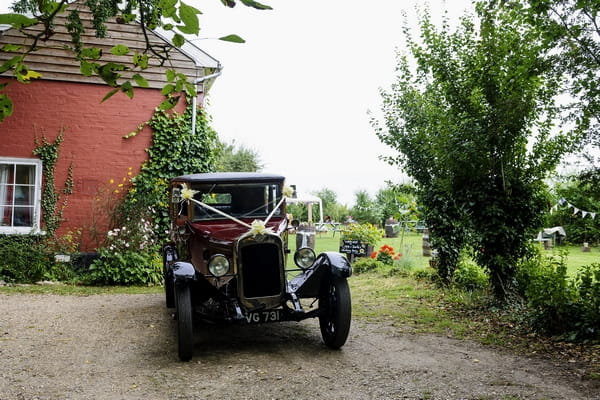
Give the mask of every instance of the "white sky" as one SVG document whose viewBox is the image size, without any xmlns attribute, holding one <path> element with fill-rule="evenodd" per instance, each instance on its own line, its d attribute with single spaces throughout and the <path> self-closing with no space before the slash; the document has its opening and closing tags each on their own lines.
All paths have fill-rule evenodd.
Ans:
<svg viewBox="0 0 600 400">
<path fill-rule="evenodd" d="M 289 184 L 296 184 L 299 191 L 309 193 L 326 187 L 337 193 L 338 202 L 351 206 L 354 202 L 354 192 L 366 189 L 372 196 L 388 181 L 401 182 L 406 179 L 400 170 L 379 160 L 381 154 L 392 154 L 390 149 L 379 142 L 369 122 L 368 110 L 378 114 L 381 102 L 379 88 L 389 89 L 394 78 L 396 48 L 402 47 L 402 29 L 405 11 L 415 33 L 417 28 L 415 7 L 429 4 L 434 21 L 439 21 L 444 10 L 448 11 L 449 18 L 454 22 L 466 10 L 471 10 L 470 0 L 406 0 L 327 0 L 263 0 L 275 10 L 258 11 L 238 4 L 233 10 L 222 6 L 220 0 L 186 0 L 202 11 L 200 39 L 193 42 L 219 61 L 225 68 L 209 93 L 207 108 L 213 119 L 213 125 L 222 140 L 243 145 L 256 151 L 265 165 L 264 171 L 285 175 Z M 238 34 L 246 40 L 246 44 L 234 44 L 212 39 L 232 33 Z M 7 12 L 9 0 L 0 0 L 0 12 Z"/>
<path fill-rule="evenodd" d="M 354 192 L 366 189 L 372 196 L 389 181 L 400 182 L 406 179 L 398 168 L 379 160 L 381 154 L 392 154 L 391 149 L 379 142 L 369 121 L 368 110 L 379 114 L 381 99 L 378 88 L 389 89 L 395 75 L 395 49 L 402 46 L 403 11 L 417 30 L 415 5 L 425 5 L 423 1 L 374 0 L 368 1 L 346 0 L 264 0 L 273 10 L 260 12 L 239 4 L 233 9 L 222 8 L 219 1 L 188 0 L 203 12 L 200 37 L 209 38 L 235 33 L 246 39 L 246 44 L 235 44 L 209 39 L 194 42 L 222 63 L 224 69 L 209 93 L 207 108 L 213 119 L 213 125 L 223 140 L 236 142 L 257 151 L 265 166 L 264 171 L 285 174 L 288 184 L 296 184 L 300 192 L 311 192 L 325 188 L 335 191 L 341 204 L 354 204 Z M 451 1 L 431 0 L 428 5 L 437 21 L 446 8 L 452 21 L 472 6 L 468 0 Z"/>
</svg>

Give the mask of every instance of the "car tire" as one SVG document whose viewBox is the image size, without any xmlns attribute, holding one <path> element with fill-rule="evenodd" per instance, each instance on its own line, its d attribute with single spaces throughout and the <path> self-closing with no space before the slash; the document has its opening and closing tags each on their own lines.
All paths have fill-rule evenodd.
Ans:
<svg viewBox="0 0 600 400">
<path fill-rule="evenodd" d="M 321 311 L 319 317 L 319 323 L 322 336 L 325 344 L 332 349 L 340 349 L 345 343 L 349 333 L 351 322 L 351 298 L 348 284 L 346 278 L 332 278 L 328 285 L 326 285 L 319 298 L 319 308 Z"/>
<path fill-rule="evenodd" d="M 185 285 L 178 285 L 175 289 L 176 310 L 178 345 L 178 354 L 181 361 L 189 361 L 193 355 L 193 322 L 192 309 L 191 294 L 189 286 Z"/>
<path fill-rule="evenodd" d="M 165 275 L 164 285 L 165 291 L 165 295 L 166 307 L 169 308 L 174 308 L 175 306 L 174 289 L 174 283 L 169 281 L 169 278 Z"/>
</svg>

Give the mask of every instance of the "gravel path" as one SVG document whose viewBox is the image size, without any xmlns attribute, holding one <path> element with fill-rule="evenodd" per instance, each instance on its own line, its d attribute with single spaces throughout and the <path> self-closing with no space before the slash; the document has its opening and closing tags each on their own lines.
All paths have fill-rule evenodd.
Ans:
<svg viewBox="0 0 600 400">
<path fill-rule="evenodd" d="M 101 295 L 85 297 L 44 295 L 0 295 L 0 400 L 37 399 L 146 399 L 195 399 L 200 400 L 231 399 L 495 399 L 505 400 L 526 399 L 600 399 L 599 382 L 580 380 L 574 367 L 570 371 L 540 358 L 529 358 L 487 348 L 474 343 L 430 335 L 397 334 L 392 327 L 354 321 L 349 340 L 341 351 L 331 351 L 322 344 L 318 324 L 313 320 L 301 322 L 239 327 L 202 327 L 197 333 L 194 359 L 187 363 L 178 362 L 175 339 L 175 325 L 161 295 Z"/>
</svg>

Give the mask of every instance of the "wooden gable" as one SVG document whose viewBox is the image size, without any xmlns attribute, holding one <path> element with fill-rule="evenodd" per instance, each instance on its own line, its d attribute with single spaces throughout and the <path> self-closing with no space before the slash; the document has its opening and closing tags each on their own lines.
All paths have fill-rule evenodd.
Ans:
<svg viewBox="0 0 600 400">
<path fill-rule="evenodd" d="M 133 74 L 140 73 L 148 82 L 150 88 L 162 88 L 166 82 L 165 73 L 166 69 L 174 69 L 184 74 L 192 81 L 221 69 L 219 62 L 197 47 L 188 42 L 180 49 L 173 47 L 171 43 L 157 32 L 146 30 L 146 35 L 154 47 L 158 49 L 168 50 L 169 58 L 161 67 L 160 58 L 147 51 L 144 31 L 139 23 L 133 22 L 128 24 L 116 22 L 114 18 L 106 22 L 107 30 L 107 38 L 95 38 L 95 30 L 92 26 L 92 16 L 90 10 L 80 0 L 69 6 L 67 12 L 57 16 L 55 34 L 47 40 L 40 39 L 39 49 L 27 55 L 24 61 L 28 68 L 41 74 L 41 79 L 72 82 L 106 84 L 98 75 L 88 77 L 81 75 L 79 62 L 75 59 L 71 37 L 65 26 L 70 11 L 74 9 L 78 11 L 86 32 L 81 37 L 84 47 L 95 47 L 101 49 L 103 55 L 99 63 L 113 62 L 127 65 L 130 70 L 121 72 L 120 83 L 131 78 Z M 22 46 L 22 52 L 33 40 L 15 29 L 0 31 L 0 45 L 13 44 Z M 132 57 L 136 52 L 150 55 L 149 67 L 145 70 L 133 70 Z M 112 55 L 109 49 L 118 44 L 123 44 L 130 49 L 129 54 L 121 56 Z M 0 64 L 21 53 L 0 52 Z M 33 34 L 42 31 L 40 26 L 27 27 L 27 31 Z M 13 71 L 7 71 L 0 76 L 10 77 Z"/>
</svg>

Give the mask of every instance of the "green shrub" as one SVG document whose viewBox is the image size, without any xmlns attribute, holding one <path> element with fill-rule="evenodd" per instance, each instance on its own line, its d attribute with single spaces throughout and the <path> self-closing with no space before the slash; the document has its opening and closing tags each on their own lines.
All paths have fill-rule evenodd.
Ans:
<svg viewBox="0 0 600 400">
<path fill-rule="evenodd" d="M 100 257 L 91 264 L 89 269 L 90 273 L 88 279 L 88 283 L 92 284 L 109 285 L 152 285 L 161 284 L 162 276 L 161 262 L 156 251 L 156 256 L 148 252 L 143 252 L 136 250 L 115 251 L 107 248 L 102 248 L 99 252 Z"/>
<path fill-rule="evenodd" d="M 159 284 L 162 279 L 162 263 L 159 255 L 159 250 L 151 221 L 154 210 L 148 207 L 137 210 L 132 214 L 136 217 L 126 217 L 117 214 L 117 221 L 121 221 L 120 227 L 111 229 L 107 234 L 105 246 L 98 250 L 99 256 L 90 266 L 88 282 L 92 284 L 113 285 L 150 285 Z"/>
<path fill-rule="evenodd" d="M 600 264 L 594 264 L 580 268 L 575 278 L 568 277 L 564 254 L 557 259 L 544 258 L 539 255 L 521 262 L 517 278 L 520 289 L 526 300 L 529 311 L 529 319 L 531 324 L 535 329 L 549 334 L 558 335 L 568 340 L 600 340 Z"/>
<path fill-rule="evenodd" d="M 460 262 L 454 271 L 453 276 L 453 284 L 460 289 L 468 291 L 473 291 L 479 289 L 483 289 L 487 287 L 489 283 L 487 275 L 482 271 L 480 267 L 471 263 L 464 262 Z"/>
<path fill-rule="evenodd" d="M 344 227 L 341 233 L 341 240 L 359 240 L 365 243 L 370 245 L 374 245 L 383 238 L 383 230 L 369 223 L 361 224 L 355 224 L 350 224 Z"/>
<path fill-rule="evenodd" d="M 38 235 L 0 235 L 0 278 L 8 282 L 23 283 L 30 283 L 45 279 L 45 274 L 52 262 L 52 257 L 44 243 L 45 237 Z"/>
<path fill-rule="evenodd" d="M 356 258 L 352 265 L 353 273 L 359 274 L 384 268 L 385 266 L 383 263 L 375 259 L 368 257 L 363 257 L 359 258 Z"/>
<path fill-rule="evenodd" d="M 582 267 L 578 272 L 575 280 L 574 285 L 578 295 L 577 307 L 579 312 L 579 320 L 576 324 L 576 331 L 578 336 L 582 338 L 591 338 L 600 339 L 600 263 L 596 263 L 591 265 Z"/>
<path fill-rule="evenodd" d="M 414 271 L 413 276 L 417 280 L 429 282 L 437 284 L 441 282 L 440 281 L 439 275 L 437 270 L 431 267 L 427 267 L 429 268 L 421 269 Z"/>
</svg>

